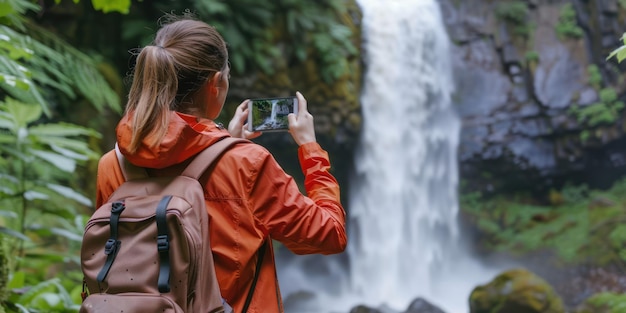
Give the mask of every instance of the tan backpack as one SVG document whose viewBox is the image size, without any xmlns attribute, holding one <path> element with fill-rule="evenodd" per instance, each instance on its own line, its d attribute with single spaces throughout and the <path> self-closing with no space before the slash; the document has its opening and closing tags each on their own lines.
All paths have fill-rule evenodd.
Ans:
<svg viewBox="0 0 626 313">
<path fill-rule="evenodd" d="M 249 141 L 241 139 L 225 138 L 199 153 L 178 177 L 148 177 L 144 170 L 127 162 L 116 149 L 126 180 L 111 196 L 109 201 L 96 210 L 86 225 L 81 250 L 81 263 L 85 284 L 89 294 L 82 303 L 80 312 L 116 313 L 149 312 L 192 312 L 197 313 L 232 312 L 231 308 L 222 300 L 215 271 L 209 240 L 208 221 L 203 188 L 198 179 L 225 150 L 235 144 Z M 253 294 L 251 288 L 248 298 Z"/>
</svg>

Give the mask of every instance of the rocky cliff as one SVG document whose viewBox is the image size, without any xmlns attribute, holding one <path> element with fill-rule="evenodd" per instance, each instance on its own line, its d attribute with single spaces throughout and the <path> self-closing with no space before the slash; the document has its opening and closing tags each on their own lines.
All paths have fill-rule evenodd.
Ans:
<svg viewBox="0 0 626 313">
<path fill-rule="evenodd" d="M 477 189 L 495 191 L 512 188 L 539 191 L 559 187 L 563 184 L 584 182 L 602 188 L 624 174 L 626 169 L 626 144 L 623 106 L 624 92 L 624 71 L 615 60 L 605 60 L 611 51 L 621 45 L 620 37 L 626 30 L 624 1 L 612 0 L 493 1 L 487 0 L 440 0 L 449 35 L 455 45 L 452 54 L 455 66 L 456 93 L 454 98 L 463 122 L 459 151 L 462 178 Z"/>
</svg>

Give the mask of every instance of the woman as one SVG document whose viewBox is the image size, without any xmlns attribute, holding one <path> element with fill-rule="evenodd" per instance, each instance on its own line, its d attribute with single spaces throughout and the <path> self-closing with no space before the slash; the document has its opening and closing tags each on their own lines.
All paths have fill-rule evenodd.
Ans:
<svg viewBox="0 0 626 313">
<path fill-rule="evenodd" d="M 275 266 L 271 238 L 280 242 L 296 254 L 322 253 L 329 254 L 342 252 L 346 247 L 345 213 L 340 202 L 339 184 L 329 172 L 330 165 L 327 153 L 316 142 L 312 116 L 307 110 L 307 101 L 298 93 L 299 113 L 289 115 L 289 131 L 297 144 L 300 163 L 305 176 L 305 186 L 308 196 L 302 195 L 292 177 L 285 173 L 267 150 L 256 144 L 239 144 L 227 151 L 217 163 L 210 176 L 202 176 L 201 181 L 205 187 L 205 200 L 209 209 L 212 251 L 222 296 L 235 312 L 241 312 L 254 276 L 258 250 L 263 247 L 265 251 L 252 300 L 248 312 L 283 312 Z M 227 131 L 212 121 L 220 115 L 229 87 L 229 72 L 228 53 L 225 42 L 216 30 L 203 22 L 185 18 L 165 25 L 158 31 L 153 45 L 145 46 L 138 55 L 125 113 L 116 129 L 117 141 L 121 152 L 131 163 L 146 168 L 152 176 L 178 174 L 193 156 L 216 141 L 228 136 L 253 138 L 261 134 L 246 131 L 247 101 L 239 105 Z M 97 189 L 97 207 L 103 204 L 124 180 L 114 150 L 101 157 L 98 168 Z"/>
</svg>

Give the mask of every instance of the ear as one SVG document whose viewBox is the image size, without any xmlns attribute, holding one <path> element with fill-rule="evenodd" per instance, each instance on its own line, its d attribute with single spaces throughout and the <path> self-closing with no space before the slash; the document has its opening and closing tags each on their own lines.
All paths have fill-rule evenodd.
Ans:
<svg viewBox="0 0 626 313">
<path fill-rule="evenodd" d="M 219 90 L 222 86 L 222 80 L 223 76 L 222 72 L 217 71 L 219 72 L 214 73 L 214 74 L 208 82 L 209 91 L 211 95 L 216 95 L 220 92 Z"/>
</svg>

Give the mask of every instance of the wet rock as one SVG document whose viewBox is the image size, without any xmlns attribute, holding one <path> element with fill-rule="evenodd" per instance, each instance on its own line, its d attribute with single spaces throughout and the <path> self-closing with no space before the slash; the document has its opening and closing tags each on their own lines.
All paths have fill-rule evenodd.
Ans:
<svg viewBox="0 0 626 313">
<path fill-rule="evenodd" d="M 393 310 L 383 305 L 383 306 L 376 308 L 371 308 L 364 305 L 360 305 L 352 309 L 349 313 L 447 313 L 426 300 L 422 298 L 416 298 L 408 307 L 406 311 L 400 312 Z"/>
<path fill-rule="evenodd" d="M 564 313 L 564 309 L 562 301 L 549 284 L 545 280 L 529 271 L 524 269 L 512 269 L 499 275 L 486 285 L 476 287 L 472 292 L 470 296 L 470 313 Z"/>
<path fill-rule="evenodd" d="M 405 313 L 445 313 L 444 311 L 430 303 L 426 300 L 422 298 L 418 298 L 412 302 L 409 306 Z"/>
</svg>

